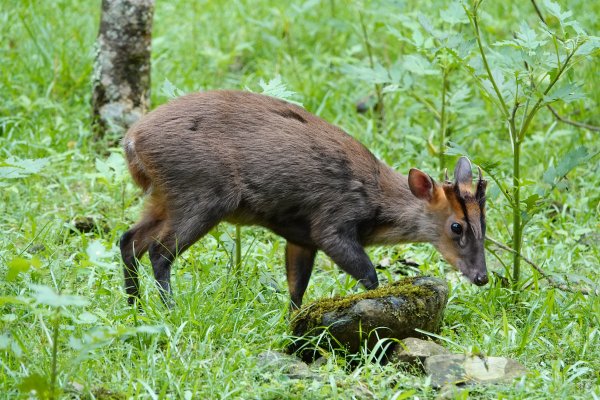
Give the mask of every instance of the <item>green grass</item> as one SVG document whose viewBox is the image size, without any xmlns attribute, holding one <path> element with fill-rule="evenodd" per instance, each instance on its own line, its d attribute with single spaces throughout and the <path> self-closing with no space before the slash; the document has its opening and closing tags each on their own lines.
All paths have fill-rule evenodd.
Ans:
<svg viewBox="0 0 600 400">
<path fill-rule="evenodd" d="M 117 239 L 138 217 L 142 198 L 125 171 L 120 149 L 91 141 L 89 100 L 94 41 L 98 26 L 100 2 L 68 0 L 47 2 L 3 0 L 0 6 L 0 334 L 0 398 L 26 397 L 27 389 L 52 379 L 53 347 L 56 343 L 56 382 L 62 396 L 90 398 L 390 398 L 401 393 L 409 397 L 436 398 L 425 377 L 369 362 L 369 354 L 357 355 L 358 364 L 333 353 L 325 363 L 310 367 L 318 378 L 298 381 L 260 363 L 257 355 L 268 349 L 283 349 L 289 336 L 287 317 L 288 298 L 283 263 L 283 240 L 260 228 L 243 228 L 243 267 L 238 281 L 231 274 L 235 227 L 222 224 L 177 261 L 173 276 L 176 307 L 169 313 L 160 303 L 147 258 L 143 259 L 143 300 L 147 305 L 146 315 L 136 315 L 126 305 Z M 278 1 L 186 2 L 157 2 L 153 40 L 152 101 L 155 106 L 168 100 L 160 91 L 165 78 L 184 91 L 217 88 L 248 88 L 259 92 L 259 81 L 279 76 L 307 109 L 344 128 L 400 172 L 416 166 L 438 177 L 437 160 L 428 150 L 427 139 L 439 130 L 431 112 L 415 95 L 439 107 L 441 75 L 414 76 L 416 90 L 385 95 L 385 121 L 379 132 L 373 114 L 356 114 L 354 103 L 374 90 L 352 67 L 369 65 L 358 12 L 363 12 L 375 60 L 388 68 L 418 51 L 389 32 L 390 26 L 406 34 L 418 11 L 437 23 L 446 1 L 361 2 L 316 1 L 297 6 Z M 556 290 L 524 264 L 519 299 L 496 278 L 485 288 L 476 288 L 448 273 L 452 290 L 441 333 L 451 351 L 514 357 L 532 371 L 525 379 L 510 385 L 468 389 L 475 398 L 587 398 L 600 396 L 600 298 Z M 568 174 L 568 190 L 553 190 L 550 201 L 526 226 L 523 253 L 559 279 L 597 286 L 600 254 L 600 165 L 597 157 Z M 471 88 L 469 99 L 449 111 L 450 139 L 478 160 L 498 163 L 499 178 L 509 180 L 511 151 L 504 124 L 482 99 L 463 70 L 449 74 L 450 93 L 464 86 Z M 596 153 L 600 148 L 599 134 L 556 122 L 548 111 L 541 111 L 523 147 L 522 162 L 527 194 L 537 191 L 544 171 L 570 150 L 583 144 Z M 484 2 L 483 30 L 488 42 L 509 39 L 523 20 L 533 25 L 538 20 L 529 2 Z M 598 56 L 571 69 L 569 79 L 581 82 L 588 98 L 556 107 L 560 113 L 578 121 L 600 124 L 600 93 L 597 89 Z M 445 277 L 449 268 L 428 244 L 369 249 L 373 260 L 405 258 L 416 260 L 422 273 Z M 321 254 L 305 300 L 353 293 L 353 282 Z M 490 185 L 488 201 L 488 235 L 507 244 L 511 239 L 511 211 L 495 185 Z M 600 5 L 572 0 L 563 5 L 588 32 L 598 32 Z M 9 160 L 46 159 L 22 178 L 5 178 L 3 164 Z M 490 247 L 489 269 L 506 277 L 512 255 Z M 72 232 L 74 218 L 93 217 L 98 229 L 85 233 Z M 80 298 L 56 297 L 35 290 L 34 283 Z M 381 280 L 399 278 L 391 271 L 380 272 Z"/>
</svg>

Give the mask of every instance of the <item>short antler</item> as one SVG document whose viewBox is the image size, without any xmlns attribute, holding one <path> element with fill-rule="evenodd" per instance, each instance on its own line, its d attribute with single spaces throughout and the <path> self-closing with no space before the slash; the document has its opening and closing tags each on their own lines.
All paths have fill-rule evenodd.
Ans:
<svg viewBox="0 0 600 400">
<path fill-rule="evenodd" d="M 478 165 L 478 178 L 477 187 L 475 195 L 476 198 L 481 204 L 483 199 L 485 199 L 485 193 L 487 185 L 487 181 L 483 179 L 482 175 L 482 171 L 480 167 Z"/>
<path fill-rule="evenodd" d="M 472 169 L 471 164 L 468 158 L 463 156 L 458 161 L 456 165 L 454 173 L 455 185 L 458 189 L 459 193 L 463 196 L 471 192 L 473 175 L 472 177 Z"/>
</svg>

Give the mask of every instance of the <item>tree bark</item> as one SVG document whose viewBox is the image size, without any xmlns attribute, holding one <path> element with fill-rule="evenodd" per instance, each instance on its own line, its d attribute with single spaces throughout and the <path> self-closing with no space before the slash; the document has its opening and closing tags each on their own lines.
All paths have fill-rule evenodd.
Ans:
<svg viewBox="0 0 600 400">
<path fill-rule="evenodd" d="M 150 98 L 150 75 L 151 37 L 154 0 L 102 0 L 102 12 L 99 32 L 96 43 L 96 52 L 94 65 L 92 103 L 94 136 L 98 139 L 110 132 L 123 133 L 148 110 Z"/>
</svg>

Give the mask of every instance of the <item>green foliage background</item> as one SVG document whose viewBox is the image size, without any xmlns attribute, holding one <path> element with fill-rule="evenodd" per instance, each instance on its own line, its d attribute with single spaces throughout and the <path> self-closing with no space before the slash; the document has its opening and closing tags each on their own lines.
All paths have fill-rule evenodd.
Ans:
<svg viewBox="0 0 600 400">
<path fill-rule="evenodd" d="M 136 317 L 126 305 L 117 239 L 137 217 L 141 206 L 140 191 L 132 185 L 114 136 L 96 144 L 91 140 L 90 103 L 92 63 L 101 1 L 32 1 L 0 0 L 0 369 L 0 397 L 13 398 L 35 389 L 40 397 L 52 397 L 52 379 L 63 395 L 104 398 L 353 398 L 435 398 L 426 377 L 369 362 L 369 354 L 357 355 L 358 368 L 334 353 L 312 370 L 320 379 L 296 380 L 261 364 L 257 356 L 266 349 L 281 349 L 287 340 L 287 295 L 282 257 L 283 240 L 262 229 L 243 228 L 243 260 L 240 282 L 231 277 L 234 227 L 222 224 L 178 261 L 173 275 L 177 307 L 166 313 L 157 296 L 149 267 L 142 272 L 147 313 Z M 389 164 L 404 172 L 414 165 L 438 177 L 436 110 L 441 108 L 442 78 L 429 53 L 434 42 L 423 21 L 442 32 L 452 30 L 473 36 L 455 4 L 439 0 L 369 1 L 175 1 L 157 3 L 154 25 L 152 102 L 155 106 L 168 100 L 166 80 L 184 92 L 216 88 L 246 88 L 261 92 L 260 81 L 270 82 L 278 76 L 304 107 L 348 131 Z M 476 288 L 448 273 L 452 292 L 441 334 L 450 350 L 516 358 L 532 371 L 526 378 L 512 385 L 467 389 L 469 394 L 485 398 L 587 398 L 600 396 L 600 301 L 597 296 L 557 291 L 525 265 L 518 298 L 496 278 L 486 288 Z M 560 123 L 544 108 L 534 122 L 522 152 L 524 199 L 551 187 L 549 202 L 538 203 L 525 230 L 523 253 L 560 281 L 598 290 L 600 171 L 598 157 L 589 158 L 553 187 L 552 181 L 582 145 L 593 155 L 600 150 L 599 133 Z M 511 149 L 505 125 L 495 108 L 481 95 L 466 69 L 456 66 L 448 76 L 447 139 L 455 144 L 450 153 L 463 153 L 487 166 L 502 183 L 511 179 Z M 487 2 L 482 5 L 481 27 L 487 49 L 495 52 L 494 42 L 510 40 L 523 23 L 536 28 L 540 22 L 530 2 Z M 568 71 L 567 81 L 582 85 L 575 91 L 586 96 L 553 105 L 561 115 L 583 122 L 599 125 L 598 52 Z M 369 249 L 375 264 L 409 258 L 421 265 L 407 272 L 444 276 L 449 268 L 429 245 L 412 245 Z M 355 291 L 353 282 L 321 255 L 305 300 Z M 511 212 L 497 185 L 489 185 L 488 236 L 506 243 L 511 241 Z M 600 4 L 571 0 L 561 5 L 589 33 L 598 33 Z M 374 93 L 374 84 L 388 84 L 384 100 L 384 120 L 379 128 L 373 113 L 357 114 L 355 102 Z M 487 263 L 493 272 L 506 277 L 511 255 L 490 246 Z M 76 219 L 91 218 L 91 232 L 73 232 Z M 373 57 L 371 66 L 360 21 L 362 15 Z M 382 280 L 398 279 L 397 267 L 379 273 Z M 389 80 L 402 84 L 402 90 L 392 90 Z M 503 61 L 500 52 L 490 62 Z"/>
</svg>

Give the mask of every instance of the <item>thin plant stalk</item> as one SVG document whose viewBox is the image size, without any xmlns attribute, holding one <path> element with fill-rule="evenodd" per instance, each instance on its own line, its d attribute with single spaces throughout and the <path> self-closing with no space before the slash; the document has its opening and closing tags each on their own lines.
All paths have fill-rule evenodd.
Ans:
<svg viewBox="0 0 600 400">
<path fill-rule="evenodd" d="M 500 91 L 493 76 L 486 57 L 481 38 L 478 21 L 477 9 L 481 2 L 477 2 L 472 15 L 468 11 L 467 14 L 471 21 L 474 28 L 477 43 L 479 51 L 481 55 L 483 64 L 489 79 L 495 92 L 497 99 L 498 99 L 500 108 L 504 117 L 508 117 L 508 108 Z"/>
<path fill-rule="evenodd" d="M 58 371 L 57 368 L 58 346 L 58 339 L 60 327 L 60 310 L 57 308 L 54 320 L 53 329 L 53 335 L 52 358 L 51 372 L 50 395 L 50 399 L 56 399 L 56 384 Z"/>
<path fill-rule="evenodd" d="M 569 62 L 579 47 L 575 47 L 572 52 L 568 54 L 555 77 L 546 88 L 541 96 L 529 112 L 524 114 L 523 124 L 522 122 L 520 129 L 516 132 L 515 115 L 515 111 L 510 118 L 511 139 L 513 146 L 513 249 L 515 252 L 513 255 L 513 270 L 512 279 L 514 289 L 517 285 L 520 278 L 520 266 L 522 245 L 523 229 L 523 225 L 520 204 L 520 191 L 521 187 L 520 176 L 520 165 L 521 145 L 527 133 L 529 126 L 537 112 L 543 107 L 542 100 L 549 93 L 566 69 Z"/>
<path fill-rule="evenodd" d="M 513 286 L 516 286 L 520 277 L 520 259 L 522 243 L 522 219 L 520 207 L 520 190 L 521 186 L 520 181 L 520 164 L 521 142 L 517 140 L 513 142 L 513 194 L 513 203 L 512 207 L 513 211 L 513 242 L 512 246 L 515 253 L 513 253 L 513 267 L 512 276 Z M 514 128 L 514 120 L 511 120 L 511 124 Z"/>
<path fill-rule="evenodd" d="M 241 227 L 240 225 L 236 225 L 235 238 L 235 245 L 234 268 L 234 276 L 239 276 L 240 271 L 242 262 L 241 243 Z"/>
<path fill-rule="evenodd" d="M 443 66 L 442 71 L 443 76 L 442 83 L 442 98 L 441 102 L 440 123 L 440 132 L 439 155 L 439 170 L 441 174 L 444 174 L 445 166 L 445 154 L 446 132 L 447 128 L 446 117 L 446 88 L 447 86 L 448 68 Z"/>
<path fill-rule="evenodd" d="M 384 107 L 382 85 L 377 83 L 373 85 L 377 99 L 374 108 L 374 113 L 376 118 L 376 122 L 378 130 L 379 131 L 383 124 L 383 119 Z M 363 14 L 359 11 L 359 15 L 363 37 L 368 56 L 371 69 L 375 68 L 374 60 L 372 52 L 372 47 L 369 39 L 368 34 L 365 23 L 364 24 Z"/>
</svg>

